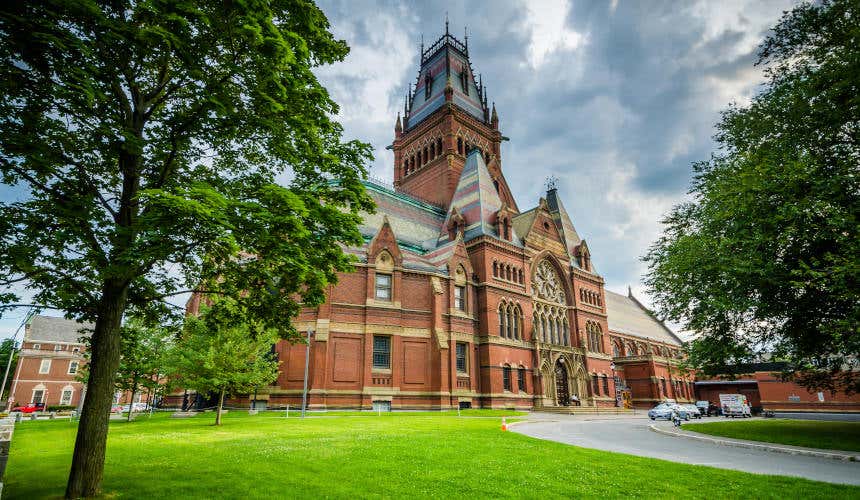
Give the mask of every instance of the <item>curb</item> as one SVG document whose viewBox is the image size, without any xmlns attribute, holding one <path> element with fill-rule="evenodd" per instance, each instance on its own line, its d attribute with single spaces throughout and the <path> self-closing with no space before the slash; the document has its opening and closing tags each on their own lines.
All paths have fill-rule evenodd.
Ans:
<svg viewBox="0 0 860 500">
<path fill-rule="evenodd" d="M 648 426 L 651 431 L 668 436 L 678 437 L 706 442 L 717 445 L 738 447 L 752 449 L 796 455 L 808 456 L 846 461 L 860 461 L 860 456 L 827 452 L 801 448 L 797 447 L 791 448 L 774 445 L 740 441 L 732 441 L 714 438 L 702 435 L 674 431 L 660 428 L 653 424 Z"/>
</svg>

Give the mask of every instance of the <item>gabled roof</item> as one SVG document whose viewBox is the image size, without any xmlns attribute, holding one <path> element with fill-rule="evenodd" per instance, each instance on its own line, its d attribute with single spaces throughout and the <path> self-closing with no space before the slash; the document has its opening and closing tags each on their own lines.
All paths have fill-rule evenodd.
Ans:
<svg viewBox="0 0 860 500">
<path fill-rule="evenodd" d="M 81 337 L 89 337 L 94 326 L 92 323 L 83 323 L 58 317 L 52 317 L 37 315 L 32 318 L 25 331 L 24 341 L 31 342 L 56 342 L 76 344 L 80 342 Z"/>
<path fill-rule="evenodd" d="M 461 215 L 465 222 L 464 241 L 468 241 L 474 238 L 484 235 L 499 237 L 494 223 L 496 214 L 502 207 L 502 202 L 497 192 L 483 158 L 479 150 L 473 149 L 468 156 L 452 199 L 447 216 L 439 234 L 438 245 L 449 241 L 448 224 L 455 211 Z M 519 240 L 514 233 L 511 240 L 516 244 Z"/>
<path fill-rule="evenodd" d="M 631 295 L 627 296 L 605 290 L 606 306 L 609 330 L 615 332 L 680 346 L 683 342 L 661 322 L 656 319 L 650 311 Z"/>
<path fill-rule="evenodd" d="M 452 100 L 454 104 L 482 122 L 488 122 L 489 116 L 484 89 L 476 82 L 469 59 L 467 43 L 462 42 L 448 32 L 446 22 L 446 33 L 425 51 L 422 44 L 421 63 L 415 87 L 408 97 L 404 117 L 405 121 L 404 129 L 413 128 L 433 112 L 445 104 L 445 87 L 450 83 L 453 91 Z"/>
<path fill-rule="evenodd" d="M 575 247 L 580 244 L 581 240 L 567 212 L 564 207 L 556 189 L 553 188 L 548 190 L 546 199 L 548 208 L 561 236 L 565 243 L 569 256 L 573 258 Z M 571 259 L 577 266 L 576 259 Z"/>
</svg>

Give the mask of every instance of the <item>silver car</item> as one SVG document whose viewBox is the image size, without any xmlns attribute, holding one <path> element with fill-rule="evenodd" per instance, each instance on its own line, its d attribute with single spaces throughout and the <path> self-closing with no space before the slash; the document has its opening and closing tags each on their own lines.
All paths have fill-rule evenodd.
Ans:
<svg viewBox="0 0 860 500">
<path fill-rule="evenodd" d="M 655 420 L 659 418 L 670 420 L 672 419 L 672 414 L 675 409 L 676 405 L 669 403 L 660 403 L 655 407 L 649 410 L 648 415 L 651 420 Z"/>
</svg>

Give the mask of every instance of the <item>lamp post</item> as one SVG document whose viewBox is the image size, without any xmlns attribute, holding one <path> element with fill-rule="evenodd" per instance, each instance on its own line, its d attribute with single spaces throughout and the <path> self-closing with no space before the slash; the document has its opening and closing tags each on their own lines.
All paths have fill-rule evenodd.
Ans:
<svg viewBox="0 0 860 500">
<path fill-rule="evenodd" d="M 616 407 L 621 407 L 620 400 L 620 389 L 618 384 L 619 380 L 616 374 L 616 366 L 613 360 L 610 364 L 610 368 L 613 374 L 613 383 L 615 391 L 615 403 Z"/>
<path fill-rule="evenodd" d="M 304 379 L 303 392 L 302 399 L 301 418 L 304 418 L 305 416 L 307 397 L 308 378 L 309 362 L 309 356 L 311 341 L 313 334 L 313 330 L 309 329 L 307 333 L 306 356 L 305 362 Z"/>
</svg>

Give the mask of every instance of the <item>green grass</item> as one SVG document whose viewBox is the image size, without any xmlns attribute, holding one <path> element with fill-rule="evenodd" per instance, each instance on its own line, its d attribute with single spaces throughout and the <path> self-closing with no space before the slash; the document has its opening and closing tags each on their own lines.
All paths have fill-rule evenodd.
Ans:
<svg viewBox="0 0 860 500">
<path fill-rule="evenodd" d="M 763 476 L 584 449 L 500 431 L 500 419 L 420 414 L 402 414 L 373 417 L 284 418 L 283 414 L 269 413 L 252 416 L 236 411 L 225 415 L 223 427 L 214 427 L 212 413 L 185 419 L 171 419 L 164 414 L 131 422 L 111 422 L 103 488 L 108 498 L 174 498 L 395 497 L 399 498 L 450 497 L 502 498 L 621 497 L 699 498 L 858 497 L 860 488 L 775 476 Z M 23 422 L 16 427 L 3 492 L 4 498 L 52 498 L 63 494 L 76 429 L 71 422 L 55 421 Z"/>
<path fill-rule="evenodd" d="M 823 449 L 827 449 L 851 451 L 860 451 L 860 422 L 837 422 L 802 420 L 774 419 L 767 420 L 737 421 L 726 421 L 697 424 L 684 424 L 683 429 L 711 435 L 733 438 Z"/>
</svg>

